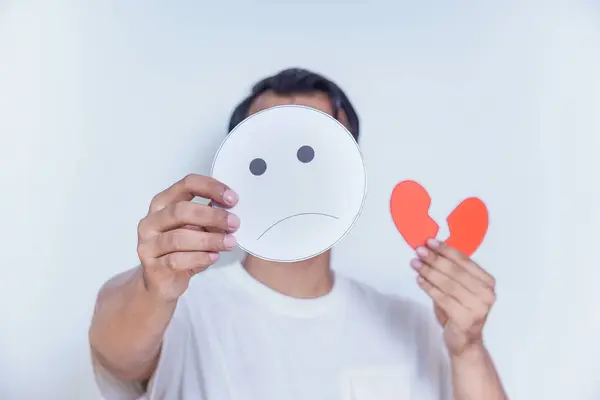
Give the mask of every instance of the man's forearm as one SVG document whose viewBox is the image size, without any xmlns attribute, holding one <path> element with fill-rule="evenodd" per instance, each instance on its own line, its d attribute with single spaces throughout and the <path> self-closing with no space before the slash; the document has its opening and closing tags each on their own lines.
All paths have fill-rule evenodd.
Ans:
<svg viewBox="0 0 600 400">
<path fill-rule="evenodd" d="M 454 400 L 508 400 L 493 362 L 486 348 L 482 345 L 468 350 L 460 356 L 451 358 L 452 378 L 454 396 Z"/>
<path fill-rule="evenodd" d="M 98 362 L 120 378 L 130 380 L 143 380 L 149 378 L 156 364 L 160 350 L 163 336 L 176 307 L 176 302 L 165 303 L 153 297 L 144 287 L 140 267 L 106 284 L 100 292 L 97 303 L 89 334 L 92 354 Z"/>
</svg>

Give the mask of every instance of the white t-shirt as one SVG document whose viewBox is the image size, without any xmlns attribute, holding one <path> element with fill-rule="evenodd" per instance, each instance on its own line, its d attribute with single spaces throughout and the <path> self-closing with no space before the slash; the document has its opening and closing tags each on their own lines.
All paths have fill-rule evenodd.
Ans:
<svg viewBox="0 0 600 400">
<path fill-rule="evenodd" d="M 317 299 L 296 299 L 280 294 L 255 279 L 237 262 L 223 267 L 215 267 L 195 276 L 179 302 L 174 316 L 165 334 L 159 363 L 145 395 L 140 385 L 116 381 L 101 366 L 95 365 L 96 380 L 105 399 L 229 400 L 451 400 L 450 370 L 441 331 L 431 309 L 414 302 L 384 295 L 365 285 L 337 275 L 331 293 Z"/>
</svg>

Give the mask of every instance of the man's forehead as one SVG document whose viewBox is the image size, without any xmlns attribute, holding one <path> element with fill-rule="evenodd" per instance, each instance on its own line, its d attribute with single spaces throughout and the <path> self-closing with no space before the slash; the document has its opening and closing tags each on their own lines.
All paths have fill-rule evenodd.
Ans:
<svg viewBox="0 0 600 400">
<path fill-rule="evenodd" d="M 302 93 L 290 95 L 281 95 L 272 91 L 268 91 L 258 96 L 252 103 L 249 110 L 250 115 L 268 108 L 284 105 L 299 105 L 311 107 L 332 115 L 332 109 L 330 99 L 326 94 L 319 92 Z"/>
<path fill-rule="evenodd" d="M 250 115 L 272 107 L 286 105 L 298 105 L 310 107 L 321 111 L 333 116 L 333 110 L 329 96 L 327 94 L 320 92 L 301 93 L 292 95 L 281 95 L 272 91 L 268 91 L 258 96 L 251 104 L 248 113 Z M 349 129 L 348 119 L 342 109 L 337 118 Z"/>
</svg>

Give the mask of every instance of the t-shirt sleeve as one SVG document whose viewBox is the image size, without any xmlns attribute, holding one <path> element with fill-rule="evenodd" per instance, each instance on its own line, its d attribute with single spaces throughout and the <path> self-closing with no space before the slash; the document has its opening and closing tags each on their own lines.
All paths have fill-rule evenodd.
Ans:
<svg viewBox="0 0 600 400">
<path fill-rule="evenodd" d="M 183 370 L 186 350 L 188 348 L 191 335 L 191 324 L 188 306 L 186 302 L 186 297 L 182 296 L 179 301 L 175 314 L 164 334 L 161 353 L 156 369 L 148 384 L 147 395 L 147 400 L 178 398 L 183 386 L 182 380 L 185 375 Z"/>
<path fill-rule="evenodd" d="M 120 380 L 113 375 L 92 355 L 92 364 L 96 382 L 102 398 L 106 400 L 132 400 L 145 399 L 145 390 L 142 382 L 132 382 Z"/>
<path fill-rule="evenodd" d="M 419 328 L 417 340 L 420 354 L 419 359 L 420 364 L 419 368 L 428 387 L 425 390 L 432 399 L 447 400 L 452 400 L 453 393 L 452 382 L 452 378 L 449 355 L 446 348 L 443 335 L 443 330 L 436 318 L 432 306 L 427 306 L 415 303 L 414 311 L 415 313 L 415 323 Z"/>
<path fill-rule="evenodd" d="M 177 375 L 181 366 L 178 360 L 188 336 L 189 327 L 188 322 L 187 308 L 182 297 L 178 303 L 176 310 L 164 334 L 158 365 L 147 385 L 143 382 L 124 381 L 117 378 L 92 355 L 92 362 L 95 379 L 101 395 L 104 400 L 149 400 L 157 398 L 169 398 L 164 395 L 173 388 L 168 384 L 170 376 Z"/>
</svg>

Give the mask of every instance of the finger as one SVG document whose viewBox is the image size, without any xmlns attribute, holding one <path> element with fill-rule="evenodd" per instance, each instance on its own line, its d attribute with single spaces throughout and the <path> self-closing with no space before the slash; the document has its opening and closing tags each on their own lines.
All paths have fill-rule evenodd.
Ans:
<svg viewBox="0 0 600 400">
<path fill-rule="evenodd" d="M 419 247 L 416 251 L 420 260 L 429 265 L 436 270 L 447 276 L 458 283 L 472 294 L 483 303 L 490 306 L 495 300 L 492 290 L 486 284 L 472 275 L 465 269 L 459 266 L 454 262 L 444 256 L 424 247 Z"/>
<path fill-rule="evenodd" d="M 206 229 L 202 227 L 198 226 L 190 225 L 185 225 L 181 228 L 183 229 L 187 229 L 197 231 L 206 231 Z"/>
<path fill-rule="evenodd" d="M 140 222 L 140 231 L 145 234 L 151 232 L 163 232 L 189 225 L 205 228 L 210 227 L 226 232 L 234 232 L 240 227 L 240 218 L 224 209 L 211 207 L 204 205 L 191 202 L 180 202 L 169 206 L 149 215 Z"/>
<path fill-rule="evenodd" d="M 204 270 L 216 262 L 219 257 L 219 253 L 203 252 L 178 252 L 174 253 L 170 253 L 156 259 L 157 266 L 179 271 L 188 270 L 192 276 L 193 275 Z"/>
<path fill-rule="evenodd" d="M 203 232 L 184 229 L 177 229 L 169 231 L 156 236 L 151 239 L 140 244 L 140 251 L 144 258 L 157 258 L 170 253 L 179 252 L 194 252 L 198 251 L 211 252 L 232 251 L 236 245 L 236 241 L 235 236 L 216 233 Z"/>
<path fill-rule="evenodd" d="M 427 242 L 427 246 L 433 251 L 447 258 L 452 261 L 457 265 L 465 269 L 470 274 L 491 288 L 495 289 L 495 278 L 487 272 L 463 253 L 456 249 L 446 244 L 435 239 L 429 239 Z"/>
<path fill-rule="evenodd" d="M 211 177 L 193 174 L 190 174 L 185 177 L 154 197 L 150 205 L 150 213 L 155 212 L 175 203 L 192 200 L 196 196 L 202 197 L 224 206 L 234 206 L 238 200 L 238 195 L 224 184 Z"/>
<path fill-rule="evenodd" d="M 428 282 L 433 285 L 444 294 L 453 298 L 464 307 L 474 311 L 484 311 L 483 308 L 484 304 L 471 292 L 462 285 L 457 282 L 430 265 L 418 259 L 411 260 L 411 265 L 418 273 L 418 274 Z"/>
<path fill-rule="evenodd" d="M 222 233 L 226 232 L 225 230 L 213 227 L 208 226 L 203 229 L 208 232 L 218 233 Z M 208 204 L 209 207 L 213 207 L 214 205 L 211 200 Z"/>
<path fill-rule="evenodd" d="M 192 268 L 187 270 L 190 277 L 191 277 L 207 269 L 210 265 L 206 266 Z M 214 253 L 217 254 L 219 253 Z"/>
<path fill-rule="evenodd" d="M 417 276 L 417 282 L 419 286 L 434 302 L 439 308 L 445 312 L 449 320 L 455 321 L 458 325 L 462 326 L 466 323 L 465 312 L 465 308 L 460 305 L 454 298 L 446 294 L 430 282 L 421 276 Z"/>
</svg>

